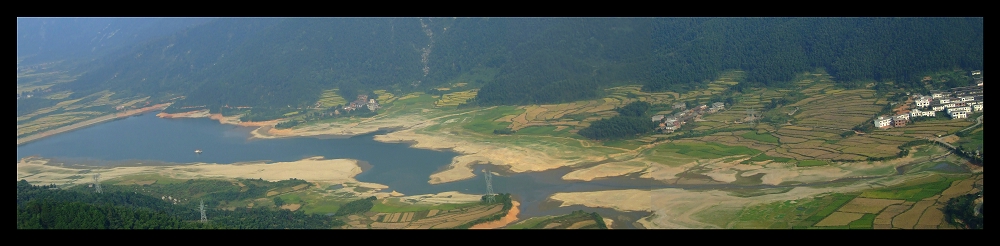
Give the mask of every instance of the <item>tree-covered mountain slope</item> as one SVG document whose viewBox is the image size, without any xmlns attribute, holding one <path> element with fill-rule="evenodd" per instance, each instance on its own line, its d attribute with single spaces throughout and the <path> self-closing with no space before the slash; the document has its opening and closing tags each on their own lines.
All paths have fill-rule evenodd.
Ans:
<svg viewBox="0 0 1000 246">
<path fill-rule="evenodd" d="M 902 87 L 922 87 L 919 77 L 928 72 L 960 68 L 968 70 L 982 69 L 982 18 L 287 18 L 226 18 L 214 20 L 149 42 L 145 42 L 93 61 L 89 73 L 59 88 L 76 91 L 113 90 L 123 96 L 179 94 L 188 97 L 177 105 L 237 105 L 261 108 L 283 108 L 314 104 L 323 90 L 337 88 L 346 99 L 381 88 L 400 93 L 429 90 L 478 70 L 497 71 L 475 84 L 482 87 L 473 103 L 484 105 L 510 105 L 565 102 L 599 97 L 603 88 L 627 84 L 641 84 L 646 91 L 684 91 L 714 79 L 722 71 L 736 69 L 746 71 L 746 78 L 737 89 L 750 86 L 783 86 L 798 73 L 824 67 L 842 86 L 858 86 L 874 81 L 891 81 Z"/>
</svg>

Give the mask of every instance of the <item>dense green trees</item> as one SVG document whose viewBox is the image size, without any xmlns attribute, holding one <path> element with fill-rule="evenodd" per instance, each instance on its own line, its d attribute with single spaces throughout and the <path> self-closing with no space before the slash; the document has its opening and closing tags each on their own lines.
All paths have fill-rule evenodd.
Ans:
<svg viewBox="0 0 1000 246">
<path fill-rule="evenodd" d="M 652 106 L 647 102 L 633 102 L 621 108 L 616 109 L 620 115 L 608 119 L 604 119 L 593 122 L 589 127 L 580 130 L 578 134 L 591 139 L 598 140 L 614 140 L 631 138 L 648 133 L 653 132 L 657 126 L 658 122 L 651 121 L 646 112 Z"/>
<path fill-rule="evenodd" d="M 197 223 L 200 213 L 195 206 L 183 205 L 174 205 L 163 200 L 135 192 L 111 191 L 117 186 L 108 186 L 106 192 L 101 194 L 76 190 L 60 190 L 50 186 L 33 186 L 24 180 L 17 182 L 17 211 L 18 229 L 329 229 L 342 226 L 344 222 L 321 215 L 307 215 L 300 211 L 276 210 L 265 208 L 226 210 L 210 209 L 207 213 L 209 217 L 209 224 Z M 253 190 L 252 182 L 246 181 L 248 188 Z M 192 192 L 198 193 L 198 187 L 192 186 Z"/>
<path fill-rule="evenodd" d="M 642 84 L 645 91 L 683 91 L 698 88 L 725 70 L 738 69 L 747 72 L 737 91 L 754 86 L 784 86 L 800 73 L 824 67 L 841 86 L 858 87 L 873 81 L 894 81 L 896 86 L 923 88 L 918 78 L 926 73 L 957 68 L 982 69 L 982 18 L 499 18 L 358 18 L 258 19 L 220 19 L 98 59 L 78 81 L 55 88 L 77 90 L 76 96 L 107 89 L 126 95 L 156 95 L 171 93 L 189 96 L 176 106 L 208 105 L 213 111 L 224 105 L 254 107 L 264 121 L 279 115 L 262 112 L 307 106 L 318 100 L 322 89 L 337 88 L 346 99 L 376 89 L 388 89 L 400 93 L 424 91 L 478 69 L 497 71 L 494 77 L 484 79 L 479 95 L 469 105 L 500 105 L 566 102 L 603 96 L 605 87 L 627 84 Z"/>
<path fill-rule="evenodd" d="M 980 197 L 976 194 L 968 194 L 962 196 L 956 197 L 948 201 L 943 210 L 947 222 L 960 228 L 973 229 L 983 229 L 983 213 L 976 214 L 977 207 L 974 201 Z"/>
<path fill-rule="evenodd" d="M 516 133 L 516 131 L 512 131 L 514 130 L 507 128 L 502 129 L 494 130 L 493 134 L 498 135 L 512 135 Z"/>
<path fill-rule="evenodd" d="M 342 206 L 337 212 L 335 216 L 344 216 L 348 215 L 364 213 L 370 211 L 374 206 L 373 202 L 377 200 L 377 198 L 373 196 L 368 198 L 354 201 L 348 203 Z"/>
</svg>

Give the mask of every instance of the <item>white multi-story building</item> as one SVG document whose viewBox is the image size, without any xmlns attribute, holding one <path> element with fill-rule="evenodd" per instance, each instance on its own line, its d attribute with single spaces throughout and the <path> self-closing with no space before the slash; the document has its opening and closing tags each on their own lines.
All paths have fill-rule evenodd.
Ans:
<svg viewBox="0 0 1000 246">
<path fill-rule="evenodd" d="M 939 103 L 942 104 L 948 104 L 952 102 L 952 99 L 950 98 L 941 98 L 940 100 L 939 98 Z"/>
<path fill-rule="evenodd" d="M 908 121 L 910 119 L 910 115 L 908 114 L 901 114 L 893 117 L 894 121 Z"/>
<path fill-rule="evenodd" d="M 971 107 L 965 106 L 967 107 L 959 107 L 949 108 L 947 109 L 947 113 L 951 114 L 954 112 L 963 112 L 967 113 L 972 111 L 972 107 Z"/>
<path fill-rule="evenodd" d="M 932 93 L 932 99 L 938 99 L 942 98 L 947 94 L 943 92 L 936 92 Z"/>
<path fill-rule="evenodd" d="M 917 107 L 926 107 L 930 106 L 931 102 L 931 98 L 927 97 L 921 97 L 917 99 L 916 99 L 915 103 Z"/>
<path fill-rule="evenodd" d="M 884 117 L 878 117 L 880 118 L 876 119 L 874 123 L 876 127 L 881 128 L 887 128 L 891 126 L 892 126 L 892 118 Z"/>
<path fill-rule="evenodd" d="M 983 104 L 980 103 L 980 104 L 973 105 L 973 110 L 977 112 L 979 112 L 983 111 Z"/>
<path fill-rule="evenodd" d="M 945 110 L 947 108 L 943 105 L 939 105 L 937 106 L 933 106 L 932 109 L 933 111 L 937 112 Z"/>
<path fill-rule="evenodd" d="M 973 96 L 968 96 L 964 97 L 961 97 L 962 102 L 967 102 L 974 101 L 975 99 L 975 97 Z"/>
<path fill-rule="evenodd" d="M 958 111 L 954 112 L 950 112 L 949 115 L 950 115 L 952 119 L 964 119 L 968 118 L 968 114 L 967 112 L 963 112 Z"/>
<path fill-rule="evenodd" d="M 910 114 L 911 118 L 920 117 L 934 117 L 936 116 L 936 112 L 932 111 L 922 111 L 918 109 L 915 109 L 910 112 Z"/>
</svg>

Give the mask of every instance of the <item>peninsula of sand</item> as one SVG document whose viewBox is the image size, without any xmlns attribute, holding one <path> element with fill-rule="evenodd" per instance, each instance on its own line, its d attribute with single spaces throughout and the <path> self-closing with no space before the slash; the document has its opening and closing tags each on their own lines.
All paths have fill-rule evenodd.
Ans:
<svg viewBox="0 0 1000 246">
<path fill-rule="evenodd" d="M 281 122 L 281 120 L 276 120 L 260 122 L 244 122 L 239 120 L 239 117 L 235 116 L 230 117 L 226 117 L 221 114 L 211 114 L 208 109 L 196 111 L 171 114 L 161 112 L 155 116 L 166 119 L 183 118 L 209 118 L 218 121 L 222 124 L 235 125 L 243 127 L 258 127 L 273 126 Z"/>
</svg>

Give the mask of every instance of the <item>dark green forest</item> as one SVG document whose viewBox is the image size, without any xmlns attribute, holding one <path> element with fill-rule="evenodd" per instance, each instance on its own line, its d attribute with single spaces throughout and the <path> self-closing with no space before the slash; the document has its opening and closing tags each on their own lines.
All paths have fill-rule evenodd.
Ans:
<svg viewBox="0 0 1000 246">
<path fill-rule="evenodd" d="M 319 215 L 307 215 L 300 211 L 296 212 L 263 208 L 227 210 L 207 209 L 209 223 L 199 223 L 200 213 L 196 205 L 188 204 L 175 205 L 149 195 L 123 191 L 107 191 L 100 194 L 77 189 L 63 190 L 50 186 L 35 186 L 23 180 L 17 183 L 17 229 L 329 229 L 342 226 L 343 222 L 327 216 Z M 224 195 L 216 194 L 215 199 L 227 199 Z M 192 192 L 198 192 L 198 186 L 191 186 Z M 252 190 L 254 185 L 249 182 L 248 186 Z"/>
<path fill-rule="evenodd" d="M 735 89 L 785 86 L 799 73 L 825 68 L 842 87 L 860 87 L 873 82 L 890 82 L 900 88 L 928 89 L 918 78 L 932 72 L 982 69 L 983 18 L 286 18 L 222 18 L 112 53 L 85 65 L 87 71 L 76 81 L 55 88 L 89 93 L 111 88 L 122 96 L 179 94 L 188 96 L 174 107 L 207 105 L 213 112 L 225 105 L 255 107 L 265 121 L 281 114 L 260 112 L 302 107 L 315 103 L 323 89 L 339 88 L 345 99 L 380 88 L 396 93 L 421 92 L 449 82 L 480 68 L 497 70 L 496 76 L 476 82 L 483 86 L 470 105 L 515 105 L 565 102 L 602 97 L 604 87 L 638 83 L 646 91 L 684 91 L 699 88 L 723 71 L 735 69 L 746 71 L 746 77 Z"/>
<path fill-rule="evenodd" d="M 657 126 L 658 122 L 653 122 L 646 112 L 652 107 L 648 102 L 637 101 L 620 108 L 614 109 L 620 114 L 608 119 L 602 119 L 594 122 L 588 127 L 580 130 L 578 133 L 585 137 L 596 140 L 614 140 L 634 138 L 654 131 Z"/>
</svg>

